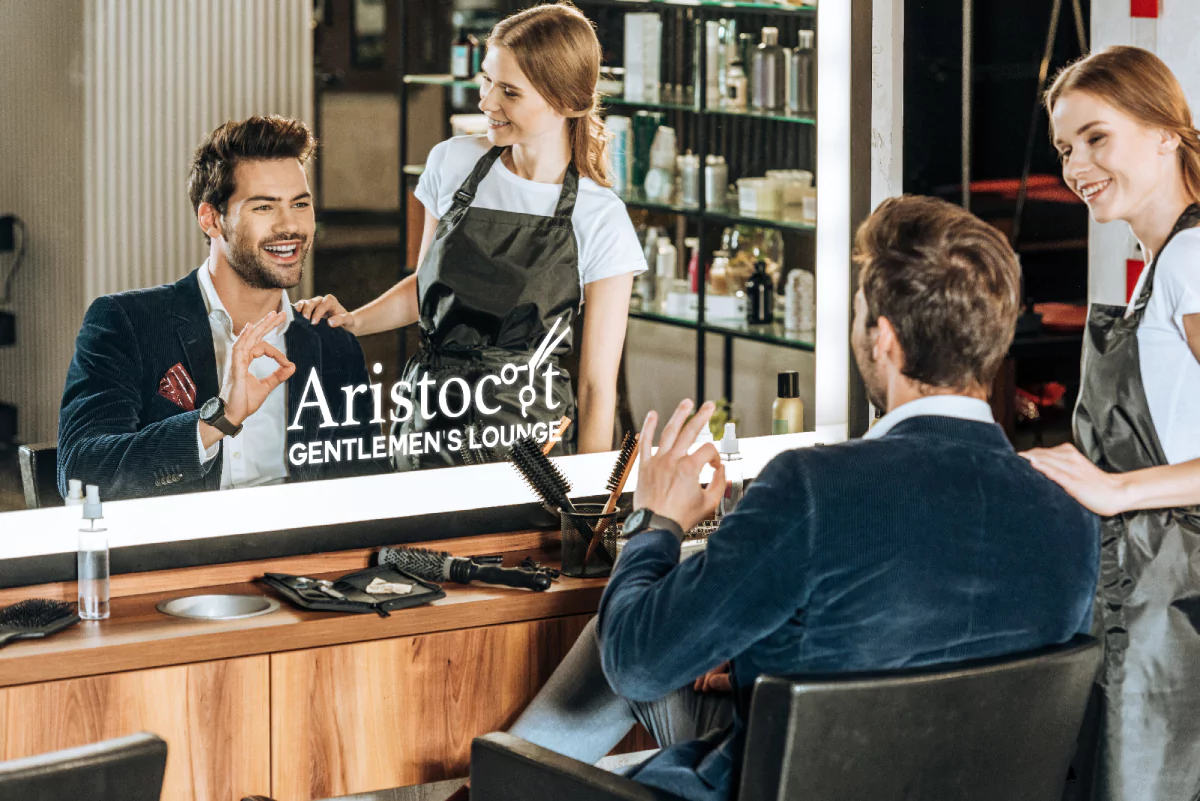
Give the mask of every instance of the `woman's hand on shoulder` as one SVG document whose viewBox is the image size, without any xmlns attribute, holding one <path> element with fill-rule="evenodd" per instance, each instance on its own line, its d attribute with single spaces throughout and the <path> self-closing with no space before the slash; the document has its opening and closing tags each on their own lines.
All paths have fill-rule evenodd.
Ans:
<svg viewBox="0 0 1200 801">
<path fill-rule="evenodd" d="M 1058 484 L 1079 503 L 1098 515 L 1111 516 L 1127 511 L 1125 481 L 1121 474 L 1108 473 L 1095 466 L 1073 444 L 1065 444 L 1052 448 L 1036 448 L 1019 454 L 1028 460 L 1033 467 Z"/>
<path fill-rule="evenodd" d="M 328 294 L 298 301 L 294 304 L 296 312 L 314 324 L 326 318 L 331 329 L 340 327 L 354 333 L 356 325 L 356 321 L 353 314 L 347 311 L 334 295 Z"/>
</svg>

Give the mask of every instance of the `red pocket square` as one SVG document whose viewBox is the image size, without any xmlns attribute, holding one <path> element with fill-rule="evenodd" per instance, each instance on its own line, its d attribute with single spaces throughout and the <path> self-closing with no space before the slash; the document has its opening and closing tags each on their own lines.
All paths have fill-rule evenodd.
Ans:
<svg viewBox="0 0 1200 801">
<path fill-rule="evenodd" d="M 177 363 L 168 370 L 160 381 L 158 392 L 161 396 L 171 401 L 186 411 L 191 411 L 195 409 L 196 393 L 196 387 L 191 377 L 181 363 Z"/>
</svg>

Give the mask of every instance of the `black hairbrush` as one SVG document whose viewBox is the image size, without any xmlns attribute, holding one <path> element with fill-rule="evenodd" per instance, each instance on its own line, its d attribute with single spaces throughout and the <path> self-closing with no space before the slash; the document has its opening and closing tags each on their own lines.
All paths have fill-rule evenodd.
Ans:
<svg viewBox="0 0 1200 801">
<path fill-rule="evenodd" d="M 465 558 L 452 556 L 448 553 L 418 548 L 397 547 L 380 549 L 377 559 L 380 565 L 391 564 L 403 571 L 428 581 L 443 582 L 448 580 L 467 585 L 472 581 L 542 591 L 550 587 L 552 579 L 546 572 L 516 568 L 506 568 L 489 564 L 482 565 Z"/>
<path fill-rule="evenodd" d="M 493 448 L 481 444 L 479 428 L 474 424 L 469 424 L 465 430 L 466 437 L 460 452 L 465 465 L 476 465 L 494 463 L 501 461 L 500 457 Z M 468 447 L 472 441 L 480 443 L 478 448 Z"/>
<path fill-rule="evenodd" d="M 0 648 L 12 640 L 41 638 L 62 630 L 80 621 L 71 603 L 41 599 L 28 599 L 0 610 Z"/>
<path fill-rule="evenodd" d="M 510 456 L 510 460 L 521 474 L 525 481 L 548 506 L 574 512 L 574 507 L 568 497 L 572 486 L 561 472 L 542 451 L 542 447 L 531 437 L 522 437 L 514 442 Z"/>
</svg>

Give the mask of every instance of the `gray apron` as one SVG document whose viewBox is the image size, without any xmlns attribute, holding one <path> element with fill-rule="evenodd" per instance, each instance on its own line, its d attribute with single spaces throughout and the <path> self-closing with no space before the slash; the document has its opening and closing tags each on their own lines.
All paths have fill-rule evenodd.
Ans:
<svg viewBox="0 0 1200 801">
<path fill-rule="evenodd" d="M 578 173 L 573 163 L 568 168 L 553 217 L 470 207 L 481 182 L 504 150 L 495 146 L 479 160 L 454 196 L 451 207 L 439 220 L 435 235 L 417 274 L 421 347 L 403 370 L 413 407 L 409 419 L 393 425 L 392 436 L 421 441 L 421 453 L 393 453 L 393 466 L 400 471 L 463 464 L 464 431 L 471 425 L 478 440 L 504 455 L 517 434 L 570 416 L 573 422 L 561 444 L 563 453 L 574 453 L 578 423 L 570 377 L 558 362 L 573 347 L 569 329 L 581 305 L 579 261 L 572 216 L 578 191 Z M 420 380 L 433 381 L 425 391 L 431 399 L 444 393 L 445 405 L 425 404 L 432 414 L 422 414 Z M 440 442 L 440 449 L 424 447 L 430 442 Z M 455 432 L 463 445 L 453 448 Z"/>
<path fill-rule="evenodd" d="M 1099 737 L 1095 798 L 1107 801 L 1197 801 L 1200 797 L 1200 508 L 1132 511 L 1103 520 L 1100 581 L 1097 595 L 1107 655 L 1100 683 Z M 1183 214 L 1153 263 L 1130 316 L 1124 306 L 1092 305 L 1084 341 L 1081 390 L 1074 421 L 1076 443 L 1089 460 L 1108 473 L 1122 473 L 1168 464 L 1155 430 L 1141 380 L 1137 332 L 1153 289 L 1154 272 L 1162 252 L 1177 232 L 1200 225 L 1200 206 L 1193 205 Z"/>
</svg>

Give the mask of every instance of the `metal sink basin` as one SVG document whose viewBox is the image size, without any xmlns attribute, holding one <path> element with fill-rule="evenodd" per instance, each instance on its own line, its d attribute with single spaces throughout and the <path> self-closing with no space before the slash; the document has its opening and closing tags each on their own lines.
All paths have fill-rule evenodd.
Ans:
<svg viewBox="0 0 1200 801">
<path fill-rule="evenodd" d="M 187 596 L 161 601 L 155 606 L 159 612 L 176 617 L 207 620 L 233 620 L 263 615 L 277 610 L 280 606 L 278 601 L 267 597 L 254 595 L 227 595 L 210 594 Z"/>
</svg>

